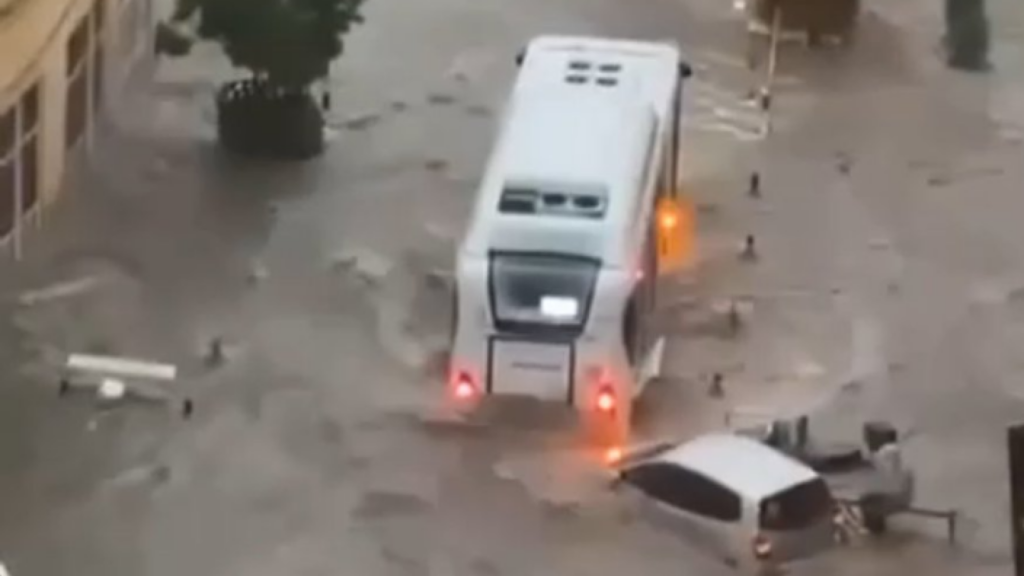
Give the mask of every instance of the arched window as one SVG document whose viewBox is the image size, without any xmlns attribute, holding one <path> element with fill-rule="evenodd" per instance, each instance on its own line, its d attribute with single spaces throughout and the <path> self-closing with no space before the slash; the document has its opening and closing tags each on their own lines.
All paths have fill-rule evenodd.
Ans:
<svg viewBox="0 0 1024 576">
<path fill-rule="evenodd" d="M 67 44 L 67 64 L 66 73 L 67 81 L 65 132 L 66 147 L 70 149 L 78 143 L 85 132 L 88 121 L 89 109 L 89 83 L 88 64 L 91 40 L 91 33 L 90 18 L 84 17 L 71 34 Z"/>
<path fill-rule="evenodd" d="M 0 112 L 0 240 L 5 239 L 14 231 L 19 214 L 19 206 L 23 215 L 35 207 L 38 197 L 38 162 L 39 118 L 39 84 L 34 84 L 25 90 L 15 104 L 6 110 Z"/>
<path fill-rule="evenodd" d="M 17 140 L 16 107 L 13 106 L 6 111 L 0 110 L 0 240 L 4 239 L 13 231 L 16 213 L 16 154 L 15 145 Z"/>
</svg>

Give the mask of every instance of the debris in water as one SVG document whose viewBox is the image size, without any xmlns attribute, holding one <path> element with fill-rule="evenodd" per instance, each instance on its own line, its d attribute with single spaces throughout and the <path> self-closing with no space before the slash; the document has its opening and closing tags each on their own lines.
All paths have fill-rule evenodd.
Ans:
<svg viewBox="0 0 1024 576">
<path fill-rule="evenodd" d="M 124 471 L 119 474 L 110 481 L 110 484 L 117 487 L 124 487 L 145 484 L 161 485 L 169 481 L 171 477 L 171 470 L 169 466 L 165 464 L 159 464 L 155 465 L 147 465 L 137 466 Z"/>
<path fill-rule="evenodd" d="M 97 394 L 100 399 L 106 401 L 115 401 L 123 399 L 127 391 L 127 387 L 124 381 L 113 378 L 104 378 L 97 389 Z"/>
<path fill-rule="evenodd" d="M 448 94 L 440 93 L 435 93 L 428 96 L 428 103 L 435 105 L 449 105 L 453 104 L 457 99 L 453 96 Z"/>
<path fill-rule="evenodd" d="M 492 111 L 489 107 L 482 105 L 472 105 L 466 108 L 466 112 L 472 116 L 483 117 L 488 117 L 492 115 Z"/>
<path fill-rule="evenodd" d="M 351 271 L 363 280 L 372 283 L 382 280 L 394 268 L 393 263 L 384 257 L 371 251 L 360 248 L 340 251 L 331 258 L 331 269 L 338 271 Z"/>
<path fill-rule="evenodd" d="M 374 113 L 364 113 L 366 114 L 356 115 L 342 122 L 342 127 L 353 131 L 361 131 L 371 127 L 380 121 L 381 117 L 380 114 Z"/>
<path fill-rule="evenodd" d="M 89 276 L 69 281 L 60 282 L 40 289 L 27 292 L 22 294 L 19 298 L 19 303 L 23 306 L 30 306 L 52 300 L 74 296 L 88 291 L 96 287 L 100 280 L 94 276 Z"/>
<path fill-rule="evenodd" d="M 435 172 L 441 171 L 447 168 L 448 162 L 442 159 L 433 159 L 426 161 L 424 165 L 426 169 L 430 171 Z"/>
</svg>

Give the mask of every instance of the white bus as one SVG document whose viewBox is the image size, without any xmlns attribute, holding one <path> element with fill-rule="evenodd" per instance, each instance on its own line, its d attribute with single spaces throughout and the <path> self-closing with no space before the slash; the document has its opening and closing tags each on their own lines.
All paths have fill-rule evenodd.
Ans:
<svg viewBox="0 0 1024 576">
<path fill-rule="evenodd" d="M 659 371 L 665 342 L 649 330 L 654 314 L 658 271 L 656 205 L 661 195 L 674 194 L 677 179 L 681 85 L 690 72 L 675 44 L 578 37 L 545 37 L 533 39 L 519 56 L 520 71 L 502 117 L 497 140 L 478 191 L 475 207 L 458 251 L 449 390 L 452 400 L 469 410 L 486 396 L 516 395 L 566 403 L 584 415 L 584 421 L 606 432 L 599 435 L 610 451 L 628 438 L 632 401 Z"/>
</svg>

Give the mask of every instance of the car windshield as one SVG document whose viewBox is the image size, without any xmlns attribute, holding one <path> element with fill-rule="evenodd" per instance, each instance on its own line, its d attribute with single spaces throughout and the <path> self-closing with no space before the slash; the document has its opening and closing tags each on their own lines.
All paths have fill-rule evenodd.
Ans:
<svg viewBox="0 0 1024 576">
<path fill-rule="evenodd" d="M 491 257 L 490 275 L 492 303 L 495 320 L 499 327 L 521 327 L 536 326 L 582 328 L 586 320 L 600 264 L 593 259 L 561 255 L 504 253 L 493 253 Z"/>
<path fill-rule="evenodd" d="M 763 530 L 779 531 L 798 530 L 811 526 L 824 517 L 830 517 L 832 510 L 832 496 L 823 479 L 818 478 L 784 490 L 762 501 L 760 508 L 760 525 Z"/>
</svg>

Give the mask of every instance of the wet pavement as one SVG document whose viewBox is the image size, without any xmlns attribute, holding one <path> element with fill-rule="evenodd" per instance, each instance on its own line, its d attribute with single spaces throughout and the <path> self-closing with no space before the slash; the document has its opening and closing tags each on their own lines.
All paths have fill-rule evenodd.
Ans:
<svg viewBox="0 0 1024 576">
<path fill-rule="evenodd" d="M 782 413 L 822 407 L 820 435 L 847 433 L 864 417 L 883 416 L 912 431 L 905 457 L 917 471 L 922 504 L 960 507 L 965 517 L 961 547 L 946 549 L 941 526 L 908 519 L 890 541 L 851 548 L 794 568 L 794 572 L 981 574 L 1004 572 L 1010 560 L 1002 436 L 1005 423 L 1021 417 L 1019 292 L 1024 283 L 1020 196 L 1022 29 L 1008 0 L 989 3 L 997 18 L 997 74 L 987 79 L 948 73 L 933 59 L 940 15 L 924 1 L 870 8 L 853 51 L 815 53 L 783 46 L 771 137 L 759 137 L 760 116 L 744 96 L 756 84 L 742 63 L 746 37 L 729 3 L 705 0 L 517 2 L 446 0 L 425 4 L 375 0 L 333 74 L 332 144 L 324 159 L 301 166 L 254 166 L 219 155 L 212 143 L 211 87 L 232 73 L 213 50 L 158 66 L 155 83 L 124 100 L 85 174 L 30 244 L 27 264 L 3 267 L 0 336 L 0 558 L 14 575 L 311 574 L 514 574 L 729 573 L 688 545 L 637 521 L 601 488 L 601 479 L 557 442 L 559 435 L 522 427 L 458 428 L 423 421 L 441 392 L 436 373 L 447 322 L 446 274 L 513 70 L 512 57 L 526 38 L 545 31 L 679 39 L 695 62 L 685 139 L 685 186 L 699 205 L 701 263 L 693 273 L 670 282 L 664 299 L 673 340 L 668 378 L 651 388 L 639 434 L 683 436 L 720 425 L 730 407 Z M 176 363 L 182 374 L 169 393 L 196 398 L 196 414 L 186 421 L 167 405 L 100 410 L 86 396 L 57 400 L 56 365 L 68 350 L 133 355 Z M 16 301 L 26 290 L 75 281 L 73 293 L 25 306 Z M 722 337 L 722 307 L 737 298 L 743 302 L 744 326 L 738 337 Z M 744 235 L 755 234 L 762 257 L 754 264 L 735 256 Z M 226 363 L 211 368 L 202 357 L 213 337 L 226 342 Z M 713 371 L 725 375 L 725 399 L 709 398 L 706 381 Z M 747 198 L 746 179 L 754 168 L 763 173 L 763 198 Z"/>
</svg>

